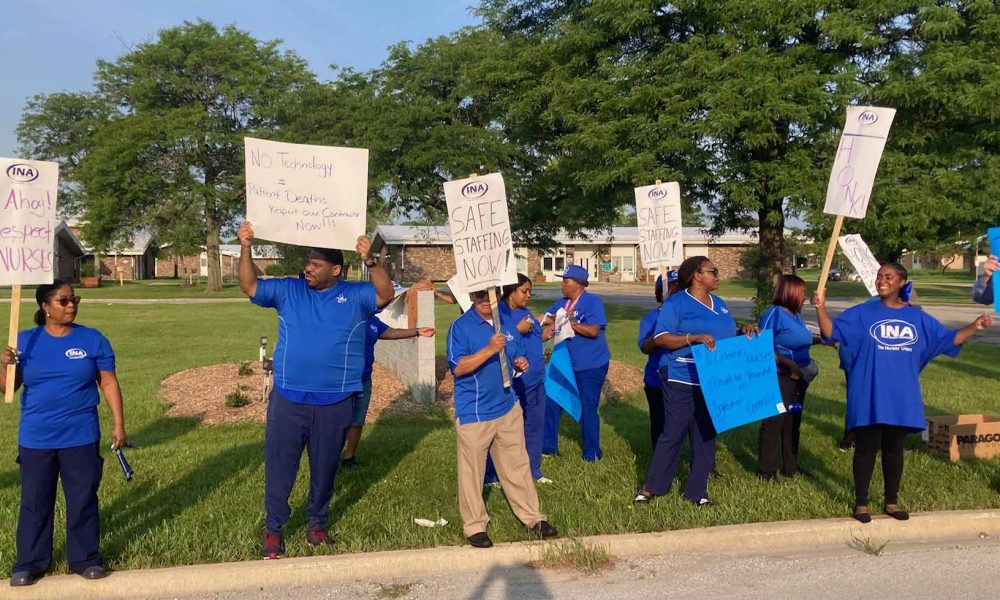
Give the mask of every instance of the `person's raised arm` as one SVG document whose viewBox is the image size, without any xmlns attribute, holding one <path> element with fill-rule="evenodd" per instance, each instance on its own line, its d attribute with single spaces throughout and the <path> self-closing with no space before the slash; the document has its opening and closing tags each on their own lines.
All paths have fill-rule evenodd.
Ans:
<svg viewBox="0 0 1000 600">
<path fill-rule="evenodd" d="M 833 331 L 833 323 L 825 307 L 825 298 L 815 293 L 812 298 L 811 303 L 816 310 L 818 323 L 822 337 L 828 340 L 832 337 Z"/>
<path fill-rule="evenodd" d="M 257 276 L 252 257 L 252 249 L 251 245 L 254 238 L 254 233 L 252 225 L 249 221 L 244 221 L 240 226 L 238 232 L 238 237 L 241 249 L 238 267 L 238 273 L 240 288 L 248 297 L 252 298 L 256 295 L 257 281 Z"/>
<path fill-rule="evenodd" d="M 372 285 L 375 287 L 377 307 L 382 308 L 389 304 L 395 296 L 391 279 L 388 273 L 371 255 L 371 241 L 365 236 L 359 236 L 357 242 L 356 249 L 362 260 L 368 270 Z"/>
<path fill-rule="evenodd" d="M 954 340 L 954 345 L 959 346 L 965 343 L 977 333 L 993 325 L 991 316 L 987 314 L 983 314 L 978 317 L 971 323 L 956 332 Z"/>
</svg>

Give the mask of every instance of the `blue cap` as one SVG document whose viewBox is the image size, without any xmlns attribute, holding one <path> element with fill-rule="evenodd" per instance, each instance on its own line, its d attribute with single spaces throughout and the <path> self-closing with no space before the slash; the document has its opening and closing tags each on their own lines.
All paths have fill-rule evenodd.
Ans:
<svg viewBox="0 0 1000 600">
<path fill-rule="evenodd" d="M 589 277 L 588 271 L 581 266 L 577 265 L 568 265 L 563 274 L 556 277 L 576 279 L 587 281 Z"/>
<path fill-rule="evenodd" d="M 679 277 L 679 274 L 677 270 L 670 270 L 667 274 L 667 279 L 668 283 L 672 283 L 678 281 Z"/>
</svg>

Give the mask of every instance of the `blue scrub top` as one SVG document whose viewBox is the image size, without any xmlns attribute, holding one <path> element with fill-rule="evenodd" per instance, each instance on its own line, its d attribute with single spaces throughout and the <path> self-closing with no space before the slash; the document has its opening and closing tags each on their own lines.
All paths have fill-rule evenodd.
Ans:
<svg viewBox="0 0 1000 600">
<path fill-rule="evenodd" d="M 376 343 L 382 334 L 391 327 L 376 316 L 369 318 L 366 329 L 365 360 L 362 376 L 363 381 L 370 380 L 372 374 L 375 357 L 374 351 Z"/>
<path fill-rule="evenodd" d="M 584 291 L 577 299 L 572 308 L 575 319 L 580 323 L 586 325 L 599 325 L 600 329 L 596 338 L 590 338 L 578 334 L 567 340 L 570 356 L 574 371 L 583 371 L 602 367 L 608 364 L 611 357 L 605 334 L 607 319 L 603 304 L 599 297 L 588 292 Z M 558 310 L 569 306 L 571 302 L 565 297 L 552 304 L 544 316 L 554 320 Z"/>
<path fill-rule="evenodd" d="M 499 353 L 493 355 L 476 370 L 468 374 L 455 377 L 454 401 L 456 417 L 461 425 L 492 420 L 503 416 L 509 412 L 517 400 L 513 388 L 503 388 Z M 447 340 L 447 352 L 449 367 L 453 374 L 458 363 L 463 357 L 474 354 L 487 346 L 495 332 L 494 326 L 472 309 L 459 316 L 450 327 Z M 525 349 L 514 323 L 501 313 L 501 332 L 507 337 L 506 354 L 509 372 L 514 377 L 513 360 L 525 356 Z"/>
<path fill-rule="evenodd" d="M 659 377 L 658 371 L 660 363 L 666 350 L 658 347 L 649 355 L 644 369 L 644 385 L 648 386 L 661 387 L 662 383 Z M 637 344 L 640 351 L 642 351 L 643 342 L 649 337 L 655 334 L 656 323 L 660 309 L 656 308 L 647 312 L 640 321 L 639 326 Z"/>
<path fill-rule="evenodd" d="M 709 333 L 717 341 L 737 335 L 737 325 L 724 301 L 715 295 L 710 295 L 711 303 L 708 307 L 696 299 L 686 289 L 671 295 L 662 305 L 656 323 L 655 336 L 667 333 L 678 335 Z M 665 352 L 659 364 L 661 370 L 666 367 L 666 380 L 689 385 L 699 385 L 699 380 L 690 346 L 683 346 L 675 350 Z"/>
<path fill-rule="evenodd" d="M 804 322 L 800 314 L 795 314 L 781 306 L 773 305 L 762 314 L 758 324 L 761 331 L 769 329 L 773 331 L 775 351 L 782 356 L 792 360 L 800 367 L 806 367 L 810 361 L 810 350 L 813 343 L 813 335 Z M 778 371 L 787 375 L 787 369 L 779 363 Z"/>
<path fill-rule="evenodd" d="M 528 308 L 513 309 L 501 301 L 499 307 L 500 313 L 516 325 L 526 320 L 530 321 L 532 328 L 528 333 L 521 334 L 521 340 L 525 348 L 526 357 L 529 363 L 529 369 L 513 382 L 516 391 L 524 392 L 544 383 L 545 367 L 541 325 Z"/>
</svg>

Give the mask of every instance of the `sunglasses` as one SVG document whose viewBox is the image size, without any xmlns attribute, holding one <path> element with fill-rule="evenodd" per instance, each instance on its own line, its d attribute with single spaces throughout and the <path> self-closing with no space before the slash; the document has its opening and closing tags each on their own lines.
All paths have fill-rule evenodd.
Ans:
<svg viewBox="0 0 1000 600">
<path fill-rule="evenodd" d="M 718 277 L 720 272 L 718 268 L 713 268 L 711 269 L 699 269 L 699 272 L 706 273 L 711 273 L 713 276 Z"/>
<path fill-rule="evenodd" d="M 82 300 L 80 296 L 73 295 L 75 296 L 67 297 L 54 298 L 53 301 L 58 304 L 62 307 L 67 307 L 71 303 L 76 306 L 78 306 Z"/>
</svg>

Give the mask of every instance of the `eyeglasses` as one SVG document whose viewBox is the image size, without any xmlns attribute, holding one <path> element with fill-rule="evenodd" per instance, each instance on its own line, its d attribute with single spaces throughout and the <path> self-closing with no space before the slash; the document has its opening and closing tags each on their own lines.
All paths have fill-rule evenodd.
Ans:
<svg viewBox="0 0 1000 600">
<path fill-rule="evenodd" d="M 720 272 L 718 268 L 714 268 L 710 269 L 699 269 L 699 272 L 706 273 L 710 273 L 717 278 L 719 276 L 719 272 Z"/>
<path fill-rule="evenodd" d="M 52 300 L 62 307 L 67 307 L 71 303 L 76 306 L 80 304 L 81 300 L 82 300 L 80 296 L 75 296 L 55 298 Z"/>
</svg>

